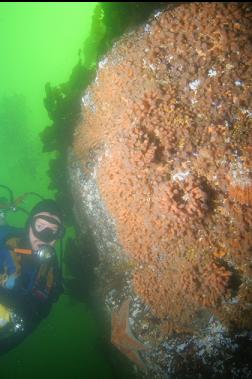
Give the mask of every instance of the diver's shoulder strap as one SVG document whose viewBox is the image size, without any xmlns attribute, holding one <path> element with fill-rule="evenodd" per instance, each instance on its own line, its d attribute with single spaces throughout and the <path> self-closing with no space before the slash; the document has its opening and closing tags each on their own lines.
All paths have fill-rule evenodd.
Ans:
<svg viewBox="0 0 252 379">
<path fill-rule="evenodd" d="M 17 248 L 20 244 L 21 236 L 22 234 L 21 229 L 10 227 L 0 228 L 0 268 L 0 273 L 1 277 L 0 281 L 0 285 L 3 285 L 6 281 L 8 276 L 14 273 L 19 274 L 20 272 L 20 259 L 15 252 L 15 248 Z"/>
<path fill-rule="evenodd" d="M 20 238 L 23 234 L 23 229 L 14 227 L 7 225 L 0 225 L 0 246 L 4 245 L 9 238 L 14 237 Z"/>
</svg>

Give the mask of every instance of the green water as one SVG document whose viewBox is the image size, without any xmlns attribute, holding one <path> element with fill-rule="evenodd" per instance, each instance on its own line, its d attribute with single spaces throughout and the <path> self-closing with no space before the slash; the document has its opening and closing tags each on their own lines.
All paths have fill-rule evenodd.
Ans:
<svg viewBox="0 0 252 379">
<path fill-rule="evenodd" d="M 41 154 L 42 145 L 38 135 L 50 122 L 43 104 L 43 99 L 45 95 L 45 83 L 50 82 L 53 86 L 67 81 L 72 69 L 78 60 L 78 52 L 89 32 L 90 28 L 91 18 L 95 3 L 0 3 L 1 68 L 0 75 L 1 84 L 0 89 L 0 125 L 1 129 L 0 150 L 1 157 L 4 157 L 4 167 L 1 166 L 1 181 L 6 184 L 14 186 L 17 193 L 29 190 L 40 192 L 43 196 L 48 194 L 48 179 L 45 174 L 50 156 L 45 156 Z"/>
<path fill-rule="evenodd" d="M 16 196 L 28 191 L 35 191 L 45 197 L 54 197 L 54 192 L 48 189 L 49 179 L 47 175 L 48 163 L 55 153 L 42 154 L 42 144 L 38 134 L 51 123 L 43 104 L 45 93 L 45 85 L 48 81 L 54 86 L 67 81 L 72 69 L 77 64 L 79 52 L 88 34 L 95 3 L 70 3 L 0 3 L 0 35 L 1 41 L 0 100 L 0 184 L 9 186 Z M 42 322 L 35 332 L 20 345 L 0 358 L 0 377 L 6 379 L 58 377 L 63 378 L 111 378 L 111 370 L 100 344 L 101 337 L 93 312 L 86 304 L 74 301 L 68 295 L 63 295 L 54 307 L 49 317 Z M 21 227 L 25 219 L 23 215 L 11 215 L 8 221 Z M 28 201 L 25 205 L 29 208 L 30 204 Z"/>
<path fill-rule="evenodd" d="M 99 334 L 94 320 L 94 316 L 91 312 L 84 304 L 78 303 L 73 304 L 68 297 L 63 295 L 47 319 L 42 322 L 35 332 L 31 335 L 19 346 L 4 356 L 0 357 L 0 370 L 1 378 L 7 379 L 24 378 L 49 378 L 53 377 L 60 378 L 110 378 L 110 368 L 99 346 Z"/>
</svg>

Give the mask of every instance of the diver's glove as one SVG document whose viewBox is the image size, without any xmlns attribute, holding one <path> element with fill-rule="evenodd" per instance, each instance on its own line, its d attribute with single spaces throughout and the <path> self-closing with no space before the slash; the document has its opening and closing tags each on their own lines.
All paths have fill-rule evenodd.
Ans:
<svg viewBox="0 0 252 379">
<path fill-rule="evenodd" d="M 5 284 L 5 287 L 8 289 L 13 289 L 15 285 L 16 278 L 16 274 L 13 274 L 9 275 L 7 280 Z"/>
</svg>

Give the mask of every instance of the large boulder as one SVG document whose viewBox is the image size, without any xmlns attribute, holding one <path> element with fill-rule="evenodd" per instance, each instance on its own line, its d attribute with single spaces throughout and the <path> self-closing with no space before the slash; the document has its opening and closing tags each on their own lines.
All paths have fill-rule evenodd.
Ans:
<svg viewBox="0 0 252 379">
<path fill-rule="evenodd" d="M 178 378 L 193 377 L 216 378 L 222 375 L 233 378 L 250 376 L 248 345 L 251 340 L 252 274 L 251 252 L 252 246 L 252 173 L 251 169 L 252 113 L 251 81 L 252 73 L 252 8 L 250 3 L 229 3 L 187 3 L 161 10 L 137 30 L 129 32 L 118 41 L 100 63 L 95 81 L 87 88 L 82 98 L 82 118 L 76 128 L 73 147 L 69 154 L 69 173 L 77 221 L 84 234 L 87 220 L 93 232 L 99 255 L 99 263 L 95 269 L 97 276 L 97 288 L 105 311 L 112 321 L 111 340 L 147 377 Z"/>
</svg>

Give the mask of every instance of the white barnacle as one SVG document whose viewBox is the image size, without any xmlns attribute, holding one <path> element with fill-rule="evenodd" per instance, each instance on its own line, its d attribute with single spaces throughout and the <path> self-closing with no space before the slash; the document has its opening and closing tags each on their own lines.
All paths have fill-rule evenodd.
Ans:
<svg viewBox="0 0 252 379">
<path fill-rule="evenodd" d="M 144 32 L 149 33 L 151 29 L 150 25 L 148 24 L 146 24 L 144 28 Z"/>
<path fill-rule="evenodd" d="M 235 80 L 235 82 L 234 82 L 236 86 L 241 87 L 239 86 L 243 86 L 243 81 L 238 79 L 239 80 Z"/>
<path fill-rule="evenodd" d="M 215 77 L 217 75 L 217 71 L 215 69 L 211 68 L 210 70 L 209 68 L 208 75 L 210 77 Z"/>
<path fill-rule="evenodd" d="M 149 68 L 150 67 L 152 71 L 156 71 L 156 66 L 153 64 L 149 64 Z"/>
<path fill-rule="evenodd" d="M 174 181 L 178 180 L 181 181 L 186 180 L 184 179 L 188 176 L 190 172 L 188 171 L 184 172 L 180 172 L 176 173 L 172 176 L 172 180 Z"/>
<path fill-rule="evenodd" d="M 158 11 L 158 12 L 154 14 L 154 18 L 158 18 L 161 14 L 161 11 Z"/>
<path fill-rule="evenodd" d="M 201 82 L 201 80 L 199 79 L 195 79 L 195 80 L 189 83 L 189 88 L 194 91 L 196 91 Z"/>
<path fill-rule="evenodd" d="M 103 69 L 108 62 L 108 58 L 106 56 L 104 59 L 99 62 L 99 69 Z"/>
</svg>

